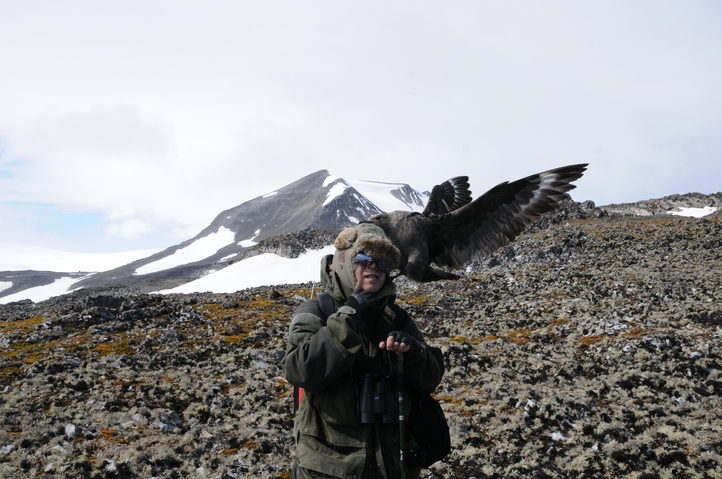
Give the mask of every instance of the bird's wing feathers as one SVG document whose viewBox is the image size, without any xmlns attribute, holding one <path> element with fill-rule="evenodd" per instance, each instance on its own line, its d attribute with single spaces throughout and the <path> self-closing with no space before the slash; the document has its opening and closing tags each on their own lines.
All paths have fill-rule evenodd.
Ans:
<svg viewBox="0 0 722 479">
<path fill-rule="evenodd" d="M 512 182 L 501 183 L 467 205 L 440 216 L 431 215 L 429 227 L 427 231 L 429 243 L 429 257 L 435 264 L 456 268 L 462 268 L 471 260 L 483 258 L 511 241 L 522 232 L 524 228 L 544 214 L 556 208 L 561 201 L 569 198 L 567 192 L 575 188 L 571 182 L 581 177 L 588 164 L 580 164 L 558 168 L 537 174 Z"/>
<path fill-rule="evenodd" d="M 468 176 L 458 176 L 448 180 L 441 184 L 434 186 L 428 200 L 427 205 L 422 214 L 429 217 L 431 214 L 442 215 L 449 213 L 471 202 L 471 193 L 469 189 Z"/>
</svg>

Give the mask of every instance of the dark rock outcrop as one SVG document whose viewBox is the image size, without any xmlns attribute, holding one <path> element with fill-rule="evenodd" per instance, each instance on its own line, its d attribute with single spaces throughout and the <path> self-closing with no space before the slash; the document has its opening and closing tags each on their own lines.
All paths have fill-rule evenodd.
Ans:
<svg viewBox="0 0 722 479">
<path fill-rule="evenodd" d="M 278 236 L 263 240 L 244 253 L 237 259 L 231 260 L 230 264 L 240 261 L 244 259 L 262 254 L 270 253 L 289 258 L 296 258 L 300 255 L 308 250 L 318 250 L 333 243 L 341 230 L 319 230 L 308 228 L 301 231 Z"/>
</svg>

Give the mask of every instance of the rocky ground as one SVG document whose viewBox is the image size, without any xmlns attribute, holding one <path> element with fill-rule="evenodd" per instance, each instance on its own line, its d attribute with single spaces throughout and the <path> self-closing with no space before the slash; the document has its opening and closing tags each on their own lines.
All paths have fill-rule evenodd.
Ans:
<svg viewBox="0 0 722 479">
<path fill-rule="evenodd" d="M 448 370 L 435 396 L 442 401 L 451 429 L 453 453 L 423 474 L 433 478 L 722 478 L 722 311 L 722 227 L 719 215 L 701 219 L 661 216 L 638 218 L 611 216 L 587 203 L 560 211 L 469 272 L 459 281 L 417 285 L 399 279 L 400 301 L 417 320 L 430 343 L 443 348 Z M 0 307 L 0 477 L 167 478 L 288 478 L 293 453 L 291 389 L 278 368 L 290 316 L 296 307 L 318 289 L 315 284 L 249 289 L 234 294 L 148 295 L 121 288 L 82 291 L 40 303 L 14 303 Z"/>
</svg>

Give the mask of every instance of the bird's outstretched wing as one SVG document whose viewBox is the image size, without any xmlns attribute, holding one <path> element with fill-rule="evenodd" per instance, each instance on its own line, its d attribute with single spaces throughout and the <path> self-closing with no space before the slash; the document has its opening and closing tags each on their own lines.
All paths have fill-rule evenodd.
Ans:
<svg viewBox="0 0 722 479">
<path fill-rule="evenodd" d="M 579 164 L 553 169 L 512 182 L 501 183 L 472 202 L 441 216 L 431 216 L 427 231 L 429 246 L 429 259 L 438 265 L 454 268 L 462 268 L 470 261 L 483 258 L 513 240 L 528 225 L 536 220 L 543 214 L 555 209 L 560 202 L 569 198 L 567 192 L 575 188 L 571 182 L 581 177 L 588 164 Z"/>
<path fill-rule="evenodd" d="M 436 215 L 443 215 L 451 212 L 471 202 L 471 192 L 469 189 L 468 176 L 457 176 L 446 181 L 439 185 L 434 186 L 429 197 L 427 204 L 422 214 L 425 216 Z"/>
</svg>

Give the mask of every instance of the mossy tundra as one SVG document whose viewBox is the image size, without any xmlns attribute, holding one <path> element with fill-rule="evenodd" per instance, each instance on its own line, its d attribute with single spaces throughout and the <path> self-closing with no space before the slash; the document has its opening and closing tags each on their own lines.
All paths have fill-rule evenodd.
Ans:
<svg viewBox="0 0 722 479">
<path fill-rule="evenodd" d="M 719 218 L 646 217 L 642 219 L 570 215 L 531 230 L 481 264 L 472 265 L 461 280 L 418 285 L 398 278 L 400 302 L 414 315 L 430 343 L 443 348 L 448 369 L 437 393 L 451 426 L 453 454 L 424 473 L 424 477 L 529 478 L 722 478 L 722 363 L 721 352 L 722 302 L 721 226 Z M 259 288 L 228 294 L 147 295 L 120 288 L 81 291 L 36 304 L 19 302 L 0 307 L 0 477 L 156 478 L 288 478 L 293 452 L 291 386 L 284 381 L 279 365 L 289 321 L 295 308 L 319 287 L 317 283 Z"/>
</svg>

